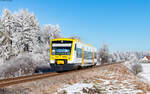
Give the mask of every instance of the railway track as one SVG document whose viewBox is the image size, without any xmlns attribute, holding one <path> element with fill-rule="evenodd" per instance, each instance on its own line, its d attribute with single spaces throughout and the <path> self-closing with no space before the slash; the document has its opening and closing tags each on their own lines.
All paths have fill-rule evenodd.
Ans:
<svg viewBox="0 0 150 94">
<path fill-rule="evenodd" d="M 69 73 L 83 71 L 88 69 L 100 67 L 108 65 L 108 64 L 104 65 L 100 65 L 92 67 L 85 68 L 85 69 L 75 70 L 59 73 L 53 72 L 42 74 L 38 74 L 34 75 L 24 76 L 12 78 L 4 79 L 0 80 L 0 88 L 5 87 L 16 84 L 23 83 L 31 81 L 33 81 L 46 78 L 48 77 L 52 77 L 60 75 L 64 75 Z"/>
<path fill-rule="evenodd" d="M 12 85 L 22 83 L 36 80 L 41 79 L 47 78 L 48 77 L 52 77 L 57 75 L 60 73 L 50 72 L 52 73 L 40 74 L 32 75 L 28 76 L 24 76 L 12 78 L 4 79 L 0 80 L 0 88 L 3 87 Z"/>
</svg>

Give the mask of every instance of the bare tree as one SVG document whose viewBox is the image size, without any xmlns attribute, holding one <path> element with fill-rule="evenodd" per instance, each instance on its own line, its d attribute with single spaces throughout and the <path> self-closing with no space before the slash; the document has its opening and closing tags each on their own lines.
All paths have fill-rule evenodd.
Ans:
<svg viewBox="0 0 150 94">
<path fill-rule="evenodd" d="M 100 64 L 108 63 L 109 61 L 109 52 L 108 45 L 104 44 L 102 48 L 99 50 L 98 55 L 98 61 L 102 63 Z"/>
</svg>

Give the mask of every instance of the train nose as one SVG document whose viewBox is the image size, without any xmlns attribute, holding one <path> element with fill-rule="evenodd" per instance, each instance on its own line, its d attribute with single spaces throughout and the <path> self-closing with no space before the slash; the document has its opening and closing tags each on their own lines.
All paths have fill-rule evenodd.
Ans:
<svg viewBox="0 0 150 94">
<path fill-rule="evenodd" d="M 54 59 L 66 59 L 70 58 L 70 56 L 62 55 L 58 55 L 54 57 L 56 58 Z"/>
<path fill-rule="evenodd" d="M 62 58 L 66 59 L 68 57 L 66 56 L 62 56 Z"/>
</svg>

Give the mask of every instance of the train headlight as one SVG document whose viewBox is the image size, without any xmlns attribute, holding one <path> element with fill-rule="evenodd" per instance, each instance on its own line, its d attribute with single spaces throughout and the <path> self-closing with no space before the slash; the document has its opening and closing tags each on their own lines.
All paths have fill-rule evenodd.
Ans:
<svg viewBox="0 0 150 94">
<path fill-rule="evenodd" d="M 68 59 L 70 59 L 70 56 L 68 56 Z"/>
</svg>

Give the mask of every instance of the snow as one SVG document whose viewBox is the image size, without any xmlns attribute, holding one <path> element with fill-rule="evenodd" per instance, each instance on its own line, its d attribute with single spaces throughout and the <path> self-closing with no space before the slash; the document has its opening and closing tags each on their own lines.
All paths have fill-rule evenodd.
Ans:
<svg viewBox="0 0 150 94">
<path fill-rule="evenodd" d="M 90 84 L 82 83 L 77 83 L 75 84 L 66 86 L 62 89 L 61 89 L 58 91 L 65 90 L 67 93 L 68 94 L 80 93 L 79 94 L 81 93 L 82 94 L 82 89 L 85 88 L 92 88 L 93 86 L 93 84 L 89 83 Z"/>
<path fill-rule="evenodd" d="M 143 69 L 143 72 L 139 74 L 140 76 L 144 77 L 146 81 L 150 82 L 150 64 L 147 64 L 143 63 L 142 65 Z"/>
<path fill-rule="evenodd" d="M 99 88 L 97 89 L 102 91 L 99 91 L 103 94 L 103 93 L 112 94 L 135 94 L 141 92 L 141 93 L 144 91 L 139 90 L 135 90 L 134 87 L 136 86 L 130 83 L 126 80 L 121 81 L 115 80 L 110 80 L 100 79 L 96 79 L 102 81 L 100 84 L 99 82 L 95 83 L 90 82 L 88 83 L 77 83 L 72 85 L 68 85 L 64 86 L 64 88 L 59 89 L 58 92 L 63 91 L 67 92 L 67 94 L 76 94 L 74 93 L 81 94 L 86 94 L 84 93 L 83 92 L 83 88 L 86 89 L 90 89 L 88 88 L 94 89 L 94 87 Z M 98 93 L 94 92 L 92 93 L 96 93 L 96 94 Z M 56 92 L 55 94 L 57 94 Z"/>
</svg>

